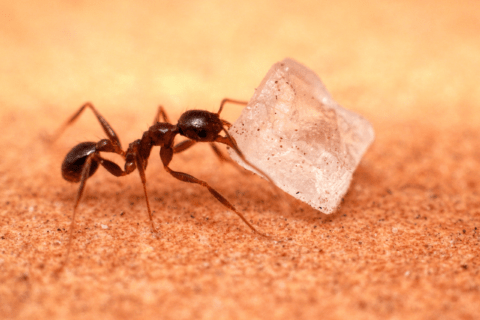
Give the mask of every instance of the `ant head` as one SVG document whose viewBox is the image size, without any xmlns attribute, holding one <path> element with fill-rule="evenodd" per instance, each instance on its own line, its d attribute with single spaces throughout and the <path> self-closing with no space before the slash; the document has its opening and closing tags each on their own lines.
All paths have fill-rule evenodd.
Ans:
<svg viewBox="0 0 480 320">
<path fill-rule="evenodd" d="M 192 140 L 200 142 L 212 142 L 216 139 L 223 128 L 222 122 L 217 114 L 202 110 L 189 110 L 182 114 L 179 120 L 177 125 L 179 129 L 179 133 L 184 136 Z"/>
</svg>

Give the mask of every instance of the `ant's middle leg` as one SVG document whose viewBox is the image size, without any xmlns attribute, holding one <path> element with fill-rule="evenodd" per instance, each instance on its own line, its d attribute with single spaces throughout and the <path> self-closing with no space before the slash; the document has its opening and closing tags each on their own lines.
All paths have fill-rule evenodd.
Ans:
<svg viewBox="0 0 480 320">
<path fill-rule="evenodd" d="M 230 202 L 214 189 L 207 183 L 188 174 L 171 170 L 168 166 L 172 159 L 174 153 L 172 148 L 162 147 L 160 151 L 160 156 L 165 170 L 175 178 L 184 182 L 193 183 L 198 184 L 208 189 L 209 192 L 221 203 L 226 207 L 235 213 L 250 229 L 256 233 L 268 238 L 269 236 L 265 234 L 260 232 L 251 224 L 247 220 Z"/>
<path fill-rule="evenodd" d="M 55 141 L 65 130 L 66 128 L 74 123 L 86 108 L 90 108 L 93 112 L 100 124 L 103 130 L 114 147 L 115 151 L 114 152 L 119 154 L 123 156 L 125 154 L 122 150 L 120 141 L 117 135 L 109 123 L 105 119 L 96 109 L 90 102 L 88 102 L 81 106 L 79 110 L 62 125 L 52 136 L 51 141 Z"/>
<path fill-rule="evenodd" d="M 163 106 L 159 106 L 157 110 L 157 112 L 154 119 L 153 125 L 154 125 L 159 122 L 160 122 L 160 118 L 162 118 L 163 122 L 170 123 L 169 119 Z"/>
<path fill-rule="evenodd" d="M 155 233 L 156 229 L 155 229 L 147 191 L 146 186 L 146 178 L 145 171 L 147 164 L 148 158 L 144 158 L 141 154 L 139 149 L 141 145 L 139 139 L 131 144 L 128 150 L 127 149 L 125 168 L 125 173 L 128 174 L 132 172 L 137 169 L 141 180 L 144 192 L 147 208 L 149 218 L 151 226 L 152 233 Z M 151 151 L 148 151 L 144 157 L 148 157 Z"/>
<path fill-rule="evenodd" d="M 147 209 L 151 226 L 151 230 L 154 234 L 156 230 L 154 226 L 153 218 L 151 209 L 147 192 L 146 185 L 146 178 L 144 166 L 144 161 L 141 157 L 137 151 L 135 154 L 135 160 L 136 166 L 140 176 L 143 188 L 147 206 Z"/>
</svg>

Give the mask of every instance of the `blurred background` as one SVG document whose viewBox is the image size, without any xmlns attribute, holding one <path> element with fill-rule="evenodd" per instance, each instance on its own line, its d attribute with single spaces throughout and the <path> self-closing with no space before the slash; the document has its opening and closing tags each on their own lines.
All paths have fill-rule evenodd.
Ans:
<svg viewBox="0 0 480 320">
<path fill-rule="evenodd" d="M 0 108 L 20 109 L 60 121 L 54 110 L 73 110 L 86 101 L 92 101 L 100 110 L 111 109 L 115 112 L 152 115 L 157 104 L 163 104 L 175 113 L 192 108 L 216 109 L 220 100 L 225 97 L 248 100 L 270 66 L 285 57 L 291 57 L 310 67 L 320 76 L 339 103 L 376 121 L 430 117 L 451 121 L 471 120 L 477 114 L 480 97 L 477 78 L 480 70 L 480 17 L 480 3 L 476 1 L 385 1 L 378 0 L 357 1 L 240 1 L 50 1 L 3 1 L 0 5 Z"/>
<path fill-rule="evenodd" d="M 480 150 L 478 131 L 480 120 L 480 0 L 387 1 L 383 0 L 292 1 L 254 0 L 232 1 L 112 1 L 82 0 L 0 1 L 0 318 L 100 318 L 104 319 L 165 318 L 256 318 L 315 319 L 326 315 L 339 319 L 399 318 L 403 319 L 478 318 L 479 280 Z M 77 220 L 79 232 L 71 256 L 71 266 L 59 281 L 53 271 L 63 259 L 72 206 L 78 186 L 62 180 L 59 169 L 64 156 L 76 143 L 105 137 L 90 110 L 52 146 L 42 142 L 42 135 L 51 133 L 85 102 L 90 100 L 118 132 L 124 146 L 140 136 L 151 125 L 157 106 L 163 104 L 173 122 L 186 109 L 216 110 L 224 97 L 248 101 L 271 65 L 289 56 L 316 71 L 336 101 L 372 121 L 377 136 L 354 175 L 352 185 L 337 213 L 327 216 L 297 202 L 291 212 L 281 212 L 266 183 L 219 164 L 206 144 L 176 156 L 171 166 L 207 180 L 264 230 L 286 240 L 282 243 L 250 237 L 243 224 L 200 187 L 174 180 L 163 170 L 155 150 L 148 168 L 148 188 L 156 220 L 161 224 L 161 237 L 152 237 L 145 212 L 144 196 L 137 173 L 118 180 L 101 169 L 88 183 Z M 243 108 L 234 104 L 221 113 L 228 121 L 235 121 Z"/>
</svg>

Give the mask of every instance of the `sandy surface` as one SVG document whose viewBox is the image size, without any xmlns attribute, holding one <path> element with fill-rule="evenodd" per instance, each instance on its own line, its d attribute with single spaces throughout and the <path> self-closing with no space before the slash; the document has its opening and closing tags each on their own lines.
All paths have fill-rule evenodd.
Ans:
<svg viewBox="0 0 480 320">
<path fill-rule="evenodd" d="M 476 1 L 404 1 L 393 5 L 383 1 L 337 1 L 335 5 L 322 5 L 315 1 L 246 1 L 231 3 L 219 1 L 147 3 L 120 1 L 97 4 L 93 1 L 12 4 L 4 0 L 0 7 L 0 151 L 0 319 L 135 319 L 139 318 L 292 319 L 322 318 L 341 319 L 480 319 L 480 139 L 480 90 L 477 82 L 480 71 L 480 3 Z M 79 142 L 102 139 L 103 134 L 91 113 L 87 113 L 52 146 L 41 138 L 54 130 L 85 101 L 92 101 L 117 131 L 124 145 L 140 137 L 151 123 L 158 104 L 163 104 L 174 121 L 188 108 L 216 110 L 222 97 L 249 99 L 271 64 L 289 56 L 316 70 L 338 102 L 371 120 L 378 136 L 354 175 L 353 183 L 337 213 L 326 216 L 290 198 L 293 208 L 286 211 L 264 180 L 219 163 L 208 146 L 197 146 L 175 158 L 171 166 L 206 180 L 240 209 L 257 228 L 275 236 L 273 241 L 255 235 L 202 188 L 176 181 L 162 170 L 157 149 L 152 152 L 147 173 L 149 194 L 159 235 L 155 238 L 150 231 L 142 188 L 137 173 L 118 179 L 101 170 L 89 180 L 79 212 L 70 262 L 61 274 L 54 273 L 64 260 L 74 198 L 78 186 L 62 180 L 59 169 L 64 155 Z M 233 122 L 242 109 L 231 105 L 223 115 Z"/>
</svg>

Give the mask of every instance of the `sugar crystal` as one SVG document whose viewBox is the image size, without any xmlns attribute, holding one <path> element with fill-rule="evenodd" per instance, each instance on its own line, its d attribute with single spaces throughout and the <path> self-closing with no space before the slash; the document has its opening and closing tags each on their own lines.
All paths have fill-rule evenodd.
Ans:
<svg viewBox="0 0 480 320">
<path fill-rule="evenodd" d="M 241 115 L 229 130 L 248 161 L 267 174 L 275 184 L 286 192 L 324 213 L 332 213 L 338 206 L 349 187 L 353 173 L 365 152 L 374 139 L 374 131 L 370 123 L 359 115 L 340 106 L 334 101 L 317 75 L 310 69 L 291 59 L 287 58 L 276 64 L 270 69 Z M 249 170 L 256 172 L 242 161 L 233 151 L 229 149 L 230 157 Z"/>
</svg>

